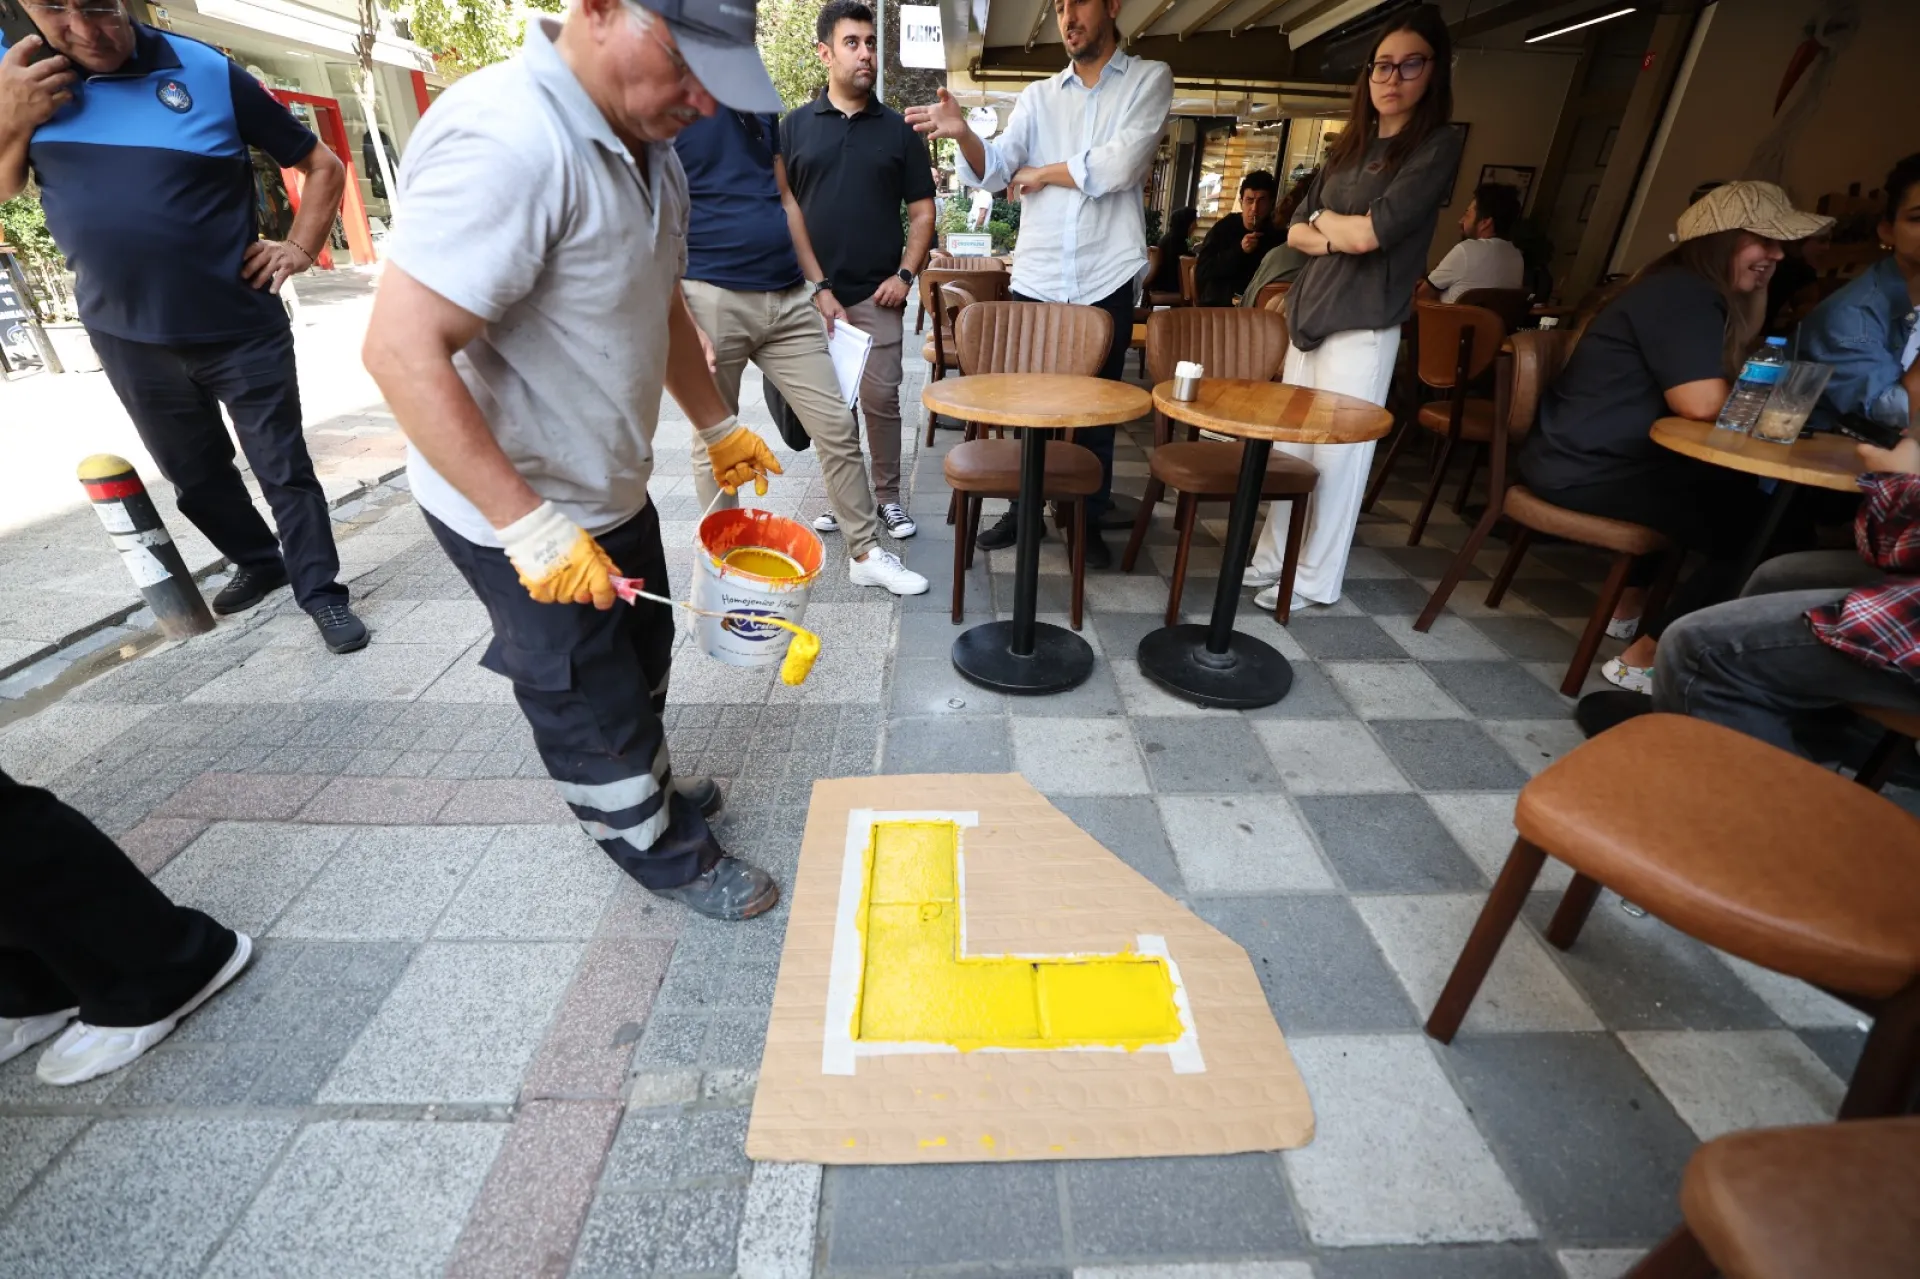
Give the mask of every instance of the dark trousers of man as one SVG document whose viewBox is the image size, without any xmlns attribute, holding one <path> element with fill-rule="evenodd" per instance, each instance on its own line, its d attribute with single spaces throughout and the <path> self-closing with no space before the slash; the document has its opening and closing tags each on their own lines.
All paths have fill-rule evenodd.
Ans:
<svg viewBox="0 0 1920 1279">
<path fill-rule="evenodd" d="M 1093 304 L 1108 313 L 1113 318 L 1113 330 L 1108 355 L 1098 375 L 1111 380 L 1121 380 L 1126 356 L 1130 348 L 1136 303 L 1133 283 L 1128 282 Z M 1098 528 L 1098 521 L 1111 507 L 1112 471 L 1116 427 L 1106 426 L 1076 430 L 1072 441 L 1088 449 L 1099 459 L 1102 469 L 1102 486 L 1087 502 L 1087 519 L 1089 528 Z M 1014 292 L 1010 296 L 1014 301 L 1033 302 L 1040 300 Z M 1009 506 L 1010 512 L 1019 509 L 1016 501 Z"/>
<path fill-rule="evenodd" d="M 194 997 L 234 954 L 235 935 L 201 912 L 172 904 L 114 843 L 80 814 L 43 789 L 22 785 L 0 774 L 0 1017 L 23 1018 L 79 1007 L 81 1020 L 106 1027 L 141 1027 L 167 1018 Z"/>
<path fill-rule="evenodd" d="M 296 601 L 307 611 L 348 600 L 348 590 L 336 581 L 339 567 L 328 506 L 304 440 L 292 333 L 280 328 L 236 341 L 172 346 L 133 342 L 90 330 L 91 341 L 110 382 L 163 476 L 176 487 L 178 510 L 236 565 L 267 569 L 284 561 Z M 242 449 L 272 512 L 279 539 L 254 507 L 235 462 L 234 445 L 219 412 L 226 405 Z"/>
<path fill-rule="evenodd" d="M 544 762 L 582 827 L 621 868 L 647 888 L 677 888 L 709 868 L 722 853 L 698 807 L 675 793 L 661 712 L 664 708 L 675 632 L 671 607 L 644 600 L 602 611 L 586 605 L 537 603 L 528 595 L 504 550 L 473 545 L 429 514 L 426 520 L 445 551 L 490 613 L 494 637 L 480 664 L 510 679 Z M 642 578 L 648 591 L 670 597 L 657 511 L 650 504 L 634 518 L 596 538 L 624 576 Z"/>
</svg>

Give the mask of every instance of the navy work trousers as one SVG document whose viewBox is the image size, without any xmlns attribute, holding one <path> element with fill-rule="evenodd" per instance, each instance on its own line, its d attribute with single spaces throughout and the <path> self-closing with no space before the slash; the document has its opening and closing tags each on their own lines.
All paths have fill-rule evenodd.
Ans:
<svg viewBox="0 0 1920 1279">
<path fill-rule="evenodd" d="M 535 603 L 503 550 L 474 545 L 427 513 L 427 522 L 447 554 L 490 613 L 494 637 L 480 664 L 509 678 L 547 769 L 585 830 L 620 867 L 647 888 L 680 887 L 711 866 L 722 853 L 698 807 L 675 793 L 662 714 L 665 703 L 675 631 L 671 607 L 644 600 L 602 612 L 588 605 Z M 657 511 L 650 505 L 628 522 L 596 538 L 624 576 L 643 578 L 648 591 L 670 597 Z"/>
<path fill-rule="evenodd" d="M 0 1018 L 26 1018 L 78 1007 L 82 1021 L 106 1027 L 143 1027 L 168 1017 L 199 993 L 234 953 L 235 935 L 201 912 L 173 904 L 114 843 L 82 815 L 42 788 L 21 785 L 0 771 L 0 952 Z"/>
<path fill-rule="evenodd" d="M 339 566 L 328 506 L 304 440 L 292 334 L 280 329 L 233 341 L 182 345 L 151 345 L 90 331 L 89 336 L 110 382 L 163 476 L 176 487 L 178 508 L 233 564 L 264 569 L 284 561 L 296 600 L 307 611 L 348 601 L 347 588 L 337 582 Z M 219 412 L 223 404 L 274 518 L 278 539 L 253 505 L 235 461 L 234 445 Z"/>
<path fill-rule="evenodd" d="M 1113 319 L 1112 337 L 1107 357 L 1098 376 L 1111 380 L 1123 380 L 1124 361 L 1130 348 L 1136 303 L 1134 284 L 1130 281 L 1092 304 L 1108 313 Z M 1087 448 L 1099 459 L 1102 469 L 1102 482 L 1099 490 L 1087 500 L 1087 520 L 1090 529 L 1098 527 L 1098 521 L 1111 507 L 1112 472 L 1116 428 L 1112 426 L 1078 429 L 1071 437 L 1073 442 Z M 1011 300 L 1029 302 L 1039 300 L 1013 292 Z M 1019 509 L 1016 501 L 1009 506 L 1010 512 Z"/>
</svg>

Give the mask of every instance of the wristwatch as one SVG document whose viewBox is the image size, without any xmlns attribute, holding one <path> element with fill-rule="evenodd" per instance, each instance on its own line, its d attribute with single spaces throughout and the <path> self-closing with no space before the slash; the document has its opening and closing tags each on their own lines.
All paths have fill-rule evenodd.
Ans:
<svg viewBox="0 0 1920 1279">
<path fill-rule="evenodd" d="M 914 273 L 906 267 L 902 267 L 897 270 L 896 275 L 901 281 L 905 285 L 911 286 L 914 280 Z"/>
<path fill-rule="evenodd" d="M 810 282 L 812 291 L 811 296 L 817 298 L 822 292 L 828 292 L 831 288 L 831 283 L 830 279 L 824 277 L 817 281 Z"/>
</svg>

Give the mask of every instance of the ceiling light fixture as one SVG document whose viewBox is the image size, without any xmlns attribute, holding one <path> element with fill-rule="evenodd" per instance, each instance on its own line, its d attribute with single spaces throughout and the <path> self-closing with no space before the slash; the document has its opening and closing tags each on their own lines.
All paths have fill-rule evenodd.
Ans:
<svg viewBox="0 0 1920 1279">
<path fill-rule="evenodd" d="M 1634 13 L 1638 6 L 1626 5 L 1621 7 L 1592 10 L 1528 32 L 1524 38 L 1524 43 L 1530 44 L 1540 42 Z"/>
</svg>

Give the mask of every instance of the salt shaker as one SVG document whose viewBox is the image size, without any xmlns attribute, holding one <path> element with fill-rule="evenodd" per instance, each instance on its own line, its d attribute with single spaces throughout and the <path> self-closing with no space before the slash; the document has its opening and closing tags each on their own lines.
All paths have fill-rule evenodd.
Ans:
<svg viewBox="0 0 1920 1279">
<path fill-rule="evenodd" d="M 1203 365 L 1189 361 L 1180 361 L 1176 364 L 1172 397 L 1179 402 L 1191 402 L 1196 398 L 1198 382 L 1204 374 Z"/>
</svg>

